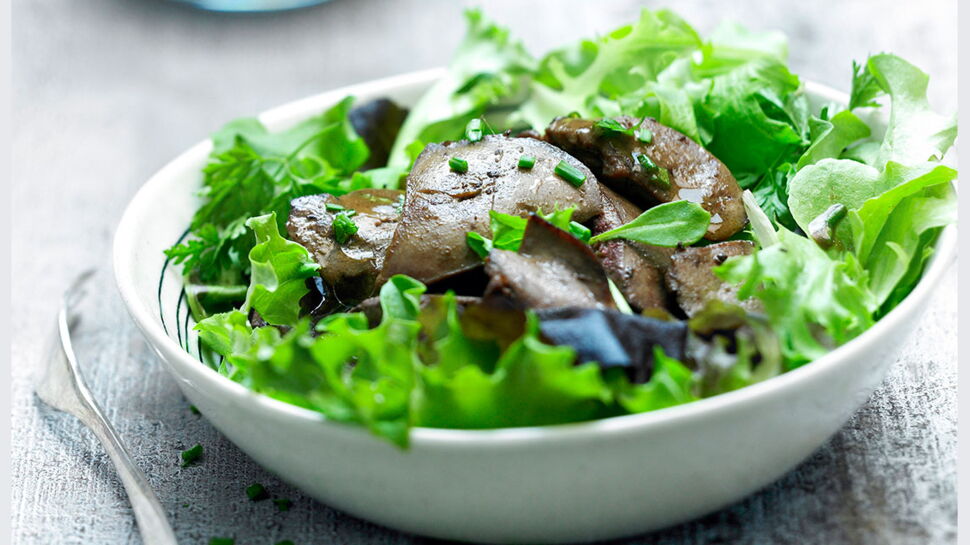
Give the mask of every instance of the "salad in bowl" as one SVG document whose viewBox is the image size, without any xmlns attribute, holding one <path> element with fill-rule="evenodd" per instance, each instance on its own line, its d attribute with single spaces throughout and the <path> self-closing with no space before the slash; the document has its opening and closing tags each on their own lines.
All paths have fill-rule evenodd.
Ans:
<svg viewBox="0 0 970 545">
<path fill-rule="evenodd" d="M 808 364 L 863 333 L 899 304 L 918 283 L 943 228 L 956 220 L 955 170 L 940 162 L 956 138 L 956 118 L 932 111 L 926 97 L 928 76 L 898 56 L 882 53 L 846 67 L 852 85 L 847 103 L 811 104 L 803 82 L 787 68 L 785 38 L 725 24 L 705 39 L 671 11 L 643 11 L 639 20 L 603 36 L 571 44 L 538 58 L 476 10 L 467 12 L 468 32 L 446 72 L 412 105 L 381 98 L 358 103 L 353 96 L 283 131 L 270 131 L 258 119 L 236 119 L 212 135 L 212 150 L 202 172 L 201 203 L 185 235 L 165 251 L 170 267 L 180 267 L 201 363 L 256 392 L 322 414 L 327 420 L 352 423 L 406 449 L 412 428 L 482 429 L 565 424 L 657 410 L 737 390 Z M 889 111 L 885 128 L 869 122 L 879 111 Z"/>
</svg>

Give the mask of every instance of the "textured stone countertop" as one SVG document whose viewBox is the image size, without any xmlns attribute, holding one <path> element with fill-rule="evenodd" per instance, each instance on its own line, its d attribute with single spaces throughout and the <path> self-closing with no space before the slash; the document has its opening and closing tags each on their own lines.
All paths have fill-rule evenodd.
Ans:
<svg viewBox="0 0 970 545">
<path fill-rule="evenodd" d="M 189 412 L 185 400 L 131 323 L 113 286 L 109 264 L 111 236 L 125 204 L 147 177 L 179 152 L 231 118 L 342 85 L 444 64 L 463 31 L 459 2 L 420 0 L 340 0 L 308 10 L 259 16 L 229 16 L 198 12 L 161 0 L 14 0 L 14 74 L 13 301 L 16 314 L 13 347 L 13 474 L 14 544 L 140 544 L 124 491 L 100 445 L 76 420 L 40 406 L 31 392 L 29 377 L 45 354 L 58 298 L 67 281 L 85 266 L 100 269 L 77 341 L 77 352 L 91 387 L 164 502 L 182 544 L 204 544 L 215 535 L 236 535 L 238 545 L 271 544 L 286 538 L 296 543 L 380 544 L 426 542 L 349 517 L 313 501 L 264 471 L 202 419 Z M 956 267 L 949 271 L 881 387 L 841 431 L 800 466 L 769 488 L 706 518 L 626 542 L 673 545 L 790 543 L 807 544 L 947 544 L 956 540 Z M 913 4 L 852 0 L 782 2 L 681 0 L 671 5 L 704 32 L 726 16 L 757 29 L 777 28 L 789 34 L 791 66 L 798 75 L 844 89 L 849 87 L 850 61 L 872 52 L 893 50 L 932 74 L 931 100 L 939 110 L 956 109 L 956 1 L 929 0 Z M 509 1 L 486 2 L 488 14 L 511 27 L 536 54 L 574 37 L 603 32 L 635 18 L 640 6 L 657 3 L 626 1 Z M 243 488 L 256 481 L 295 503 L 289 512 L 277 513 L 270 502 L 247 502 Z M 206 462 L 188 471 L 178 469 L 177 452 L 197 442 L 206 445 Z"/>
</svg>

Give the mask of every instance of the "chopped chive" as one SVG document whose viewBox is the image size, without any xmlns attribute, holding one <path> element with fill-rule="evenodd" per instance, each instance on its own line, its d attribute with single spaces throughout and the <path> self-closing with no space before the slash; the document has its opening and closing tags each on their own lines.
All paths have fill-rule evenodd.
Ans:
<svg viewBox="0 0 970 545">
<path fill-rule="evenodd" d="M 671 184 L 670 175 L 669 171 L 665 168 L 658 166 L 648 155 L 641 153 L 634 153 L 633 156 L 643 169 L 647 171 L 651 176 L 651 182 L 665 189 L 669 188 Z"/>
<path fill-rule="evenodd" d="M 182 467 L 186 467 L 196 462 L 202 457 L 203 451 L 201 444 L 197 444 L 194 446 L 181 452 Z"/>
<path fill-rule="evenodd" d="M 633 155 L 636 161 L 645 169 L 651 171 L 655 170 L 659 167 L 650 157 L 645 154 L 641 153 L 634 153 Z"/>
<path fill-rule="evenodd" d="M 326 203 L 325 207 L 327 211 L 340 211 L 345 209 L 345 207 L 339 204 L 333 203 Z"/>
<path fill-rule="evenodd" d="M 209 540 L 209 545 L 234 545 L 235 543 L 234 538 L 226 538 L 214 537 Z"/>
<path fill-rule="evenodd" d="M 346 211 L 345 209 L 345 215 L 346 213 L 347 217 L 352 217 L 356 215 L 357 214 L 356 210 L 351 209 L 347 209 Z"/>
<path fill-rule="evenodd" d="M 527 155 L 522 155 L 518 161 L 518 168 L 530 169 L 534 167 L 536 161 L 535 157 Z"/>
<path fill-rule="evenodd" d="M 591 236 L 591 230 L 587 227 L 575 221 L 571 221 L 568 229 L 570 233 L 580 240 L 584 242 L 588 243 Z"/>
<path fill-rule="evenodd" d="M 288 511 L 292 505 L 293 502 L 289 499 L 282 498 L 284 499 L 274 499 L 273 502 L 277 508 L 281 512 Z"/>
<path fill-rule="evenodd" d="M 468 163 L 466 160 L 456 157 L 452 157 L 449 161 L 449 165 L 451 170 L 459 173 L 463 173 L 467 172 L 468 168 Z"/>
<path fill-rule="evenodd" d="M 340 212 L 333 217 L 332 227 L 335 240 L 340 244 L 344 244 L 358 231 L 358 227 L 346 212 Z"/>
<path fill-rule="evenodd" d="M 266 490 L 264 486 L 259 483 L 255 483 L 246 488 L 246 494 L 251 501 L 261 501 L 269 498 L 269 495 Z"/>
<path fill-rule="evenodd" d="M 847 209 L 842 203 L 835 203 L 810 222 L 808 228 L 808 234 L 821 248 L 826 249 L 831 247 L 836 243 L 835 232 L 838 225 L 847 215 Z"/>
<path fill-rule="evenodd" d="M 559 176 L 576 187 L 582 186 L 586 179 L 586 175 L 582 173 L 579 169 L 569 164 L 564 159 L 555 167 L 554 172 Z"/>
<path fill-rule="evenodd" d="M 825 212 L 825 221 L 828 226 L 835 228 L 847 215 L 847 208 L 842 203 L 835 203 L 828 208 Z"/>
<path fill-rule="evenodd" d="M 655 174 L 652 180 L 653 183 L 663 188 L 663 189 L 667 189 L 671 187 L 670 173 L 668 169 L 659 167 Z"/>
<path fill-rule="evenodd" d="M 466 138 L 471 142 L 479 142 L 483 137 L 482 122 L 481 118 L 474 118 L 468 122 L 465 132 Z"/>
<path fill-rule="evenodd" d="M 648 144 L 652 142 L 653 138 L 653 134 L 651 130 L 645 127 L 643 128 L 639 128 L 636 132 L 637 139 L 641 142 Z"/>
<path fill-rule="evenodd" d="M 198 408 L 194 405 L 191 405 L 190 404 L 189 409 L 192 413 L 196 415 L 200 415 L 201 414 Z"/>
</svg>

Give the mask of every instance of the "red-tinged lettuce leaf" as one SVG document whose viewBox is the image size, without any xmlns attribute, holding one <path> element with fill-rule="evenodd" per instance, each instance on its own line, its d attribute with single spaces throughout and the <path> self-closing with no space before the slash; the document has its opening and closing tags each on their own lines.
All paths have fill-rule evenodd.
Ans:
<svg viewBox="0 0 970 545">
<path fill-rule="evenodd" d="M 651 377 L 654 369 L 653 346 L 659 346 L 674 359 L 683 360 L 687 341 L 687 327 L 684 322 L 663 320 L 644 316 L 628 315 L 615 311 L 588 308 L 568 307 L 538 310 L 542 339 L 556 345 L 573 347 L 579 361 L 594 361 L 605 371 L 621 368 L 632 383 L 646 383 Z"/>
<path fill-rule="evenodd" d="M 694 373 L 694 394 L 700 397 L 707 397 L 738 389 L 768 379 L 783 372 L 781 346 L 769 320 L 759 314 L 749 313 L 739 306 L 712 299 L 689 322 L 690 331 L 684 361 L 688 361 Z"/>
</svg>

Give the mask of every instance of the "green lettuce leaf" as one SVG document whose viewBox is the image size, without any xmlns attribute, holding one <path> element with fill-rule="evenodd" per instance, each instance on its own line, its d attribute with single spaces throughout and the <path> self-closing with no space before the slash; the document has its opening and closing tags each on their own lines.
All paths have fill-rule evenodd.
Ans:
<svg viewBox="0 0 970 545">
<path fill-rule="evenodd" d="M 777 234 L 777 242 L 751 255 L 732 258 L 713 270 L 724 280 L 742 285 L 737 295 L 742 299 L 754 296 L 760 299 L 771 322 L 779 336 L 788 369 L 796 367 L 816 359 L 835 347 L 859 335 L 874 323 L 872 315 L 873 301 L 866 287 L 866 275 L 852 254 L 847 254 L 844 260 L 833 259 L 811 240 L 781 228 Z"/>
<path fill-rule="evenodd" d="M 644 384 L 633 385 L 624 379 L 614 382 L 616 400 L 618 404 L 631 413 L 647 412 L 690 402 L 698 399 L 692 392 L 694 381 L 692 372 L 678 360 L 666 356 L 661 347 L 657 346 L 654 349 L 654 370 L 650 380 Z"/>
<path fill-rule="evenodd" d="M 890 214 L 885 227 L 879 234 L 869 258 L 864 264 L 870 276 L 869 285 L 876 303 L 882 307 L 881 314 L 887 312 L 912 289 L 927 259 L 932 253 L 932 245 L 940 229 L 956 220 L 956 200 L 950 196 L 943 198 L 915 196 L 903 200 Z"/>
<path fill-rule="evenodd" d="M 926 97 L 928 76 L 895 55 L 880 54 L 870 57 L 863 71 L 854 66 L 852 106 L 873 106 L 878 96 L 889 95 L 891 108 L 889 125 L 881 144 L 868 143 L 849 150 L 850 159 L 827 158 L 804 166 L 790 181 L 788 206 L 799 226 L 807 231 L 810 222 L 834 204 L 842 204 L 849 210 L 848 221 L 842 221 L 835 232 L 842 246 L 854 252 L 862 267 L 869 272 L 873 303 L 884 312 L 911 288 L 928 254 L 929 242 L 940 227 L 956 219 L 946 198 L 925 200 L 925 191 L 948 191 L 944 187 L 956 178 L 956 171 L 934 162 L 942 158 L 956 136 L 956 120 L 932 112 Z M 857 134 L 852 134 L 840 140 L 832 152 Z"/>
<path fill-rule="evenodd" d="M 929 77 L 913 65 L 895 55 L 881 54 L 870 57 L 867 63 L 866 70 L 891 99 L 891 109 L 889 125 L 875 167 L 882 168 L 891 161 L 907 165 L 914 165 L 930 160 L 940 160 L 955 140 L 957 133 L 956 117 L 937 114 L 930 108 L 927 96 Z"/>
<path fill-rule="evenodd" d="M 800 80 L 780 62 L 767 58 L 753 60 L 731 71 L 713 78 L 710 90 L 701 104 L 700 122 L 710 136 L 702 140 L 708 150 L 722 161 L 740 179 L 761 175 L 782 162 L 788 161 L 805 146 L 807 133 L 807 107 L 801 94 L 796 94 L 800 87 Z"/>
<path fill-rule="evenodd" d="M 531 72 L 534 62 L 521 43 L 511 39 L 507 30 L 496 25 L 484 17 L 480 10 L 467 10 L 465 14 L 468 26 L 466 36 L 455 52 L 445 75 L 426 91 L 412 108 L 399 132 L 388 161 L 388 166 L 407 167 L 412 161 L 407 148 L 420 141 L 420 148 L 426 143 L 460 139 L 469 120 L 484 115 L 488 106 L 494 105 L 517 92 L 522 84 L 521 80 Z"/>
<path fill-rule="evenodd" d="M 694 29 L 678 16 L 667 10 L 650 11 L 645 9 L 636 23 L 622 27 L 596 40 L 584 40 L 571 47 L 552 52 L 541 61 L 530 88 L 530 96 L 517 110 L 514 119 L 521 119 L 536 129 L 543 129 L 556 117 L 575 111 L 584 117 L 592 118 L 617 115 L 621 110 L 613 99 L 640 90 L 675 60 L 699 48 L 702 42 Z"/>
<path fill-rule="evenodd" d="M 854 252 L 870 276 L 870 288 L 876 305 L 882 307 L 880 314 L 885 313 L 912 289 L 932 249 L 931 245 L 940 228 L 956 221 L 956 199 L 949 184 L 956 178 L 957 172 L 949 167 L 927 163 L 920 167 L 905 167 L 889 162 L 883 175 L 892 181 L 892 187 L 878 195 L 869 199 L 848 213 L 847 231 L 851 232 Z"/>
<path fill-rule="evenodd" d="M 812 142 L 809 147 L 797 162 L 796 168 L 800 169 L 826 158 L 839 158 L 848 146 L 861 139 L 868 138 L 871 133 L 870 127 L 849 110 L 844 110 L 837 113 L 827 120 L 818 118 L 812 118 L 809 123 Z"/>
<path fill-rule="evenodd" d="M 534 317 L 530 317 L 525 335 L 513 344 L 502 354 L 493 373 L 486 373 L 479 365 L 467 365 L 452 369 L 442 366 L 428 366 L 421 369 L 422 386 L 415 405 L 418 424 L 431 427 L 473 429 L 554 424 L 587 420 L 604 415 L 611 398 L 610 392 L 595 364 L 574 365 L 575 353 L 571 348 L 546 345 L 538 339 L 538 323 Z"/>
<path fill-rule="evenodd" d="M 253 230 L 257 242 L 249 254 L 251 266 L 251 282 L 243 309 L 254 308 L 269 324 L 293 326 L 298 321 L 300 310 L 300 299 L 308 293 L 305 280 L 316 275 L 319 266 L 304 247 L 297 243 L 284 239 L 279 233 L 275 213 L 251 218 L 245 224 Z"/>
</svg>

